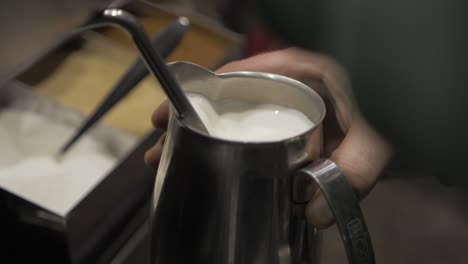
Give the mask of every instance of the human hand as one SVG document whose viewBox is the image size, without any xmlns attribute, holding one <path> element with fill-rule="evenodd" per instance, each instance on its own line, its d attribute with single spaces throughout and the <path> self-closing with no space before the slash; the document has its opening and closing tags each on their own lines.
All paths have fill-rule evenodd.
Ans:
<svg viewBox="0 0 468 264">
<path fill-rule="evenodd" d="M 391 157 L 391 147 L 365 120 L 359 113 L 354 104 L 349 80 L 344 70 L 332 59 L 323 55 L 311 53 L 294 48 L 289 48 L 256 56 L 224 65 L 216 72 L 249 71 L 266 72 L 284 75 L 302 82 L 314 88 L 329 104 L 328 115 L 324 121 L 325 149 L 325 155 L 337 164 L 349 182 L 361 198 L 365 197 L 375 184 L 379 176 Z M 329 227 L 333 222 L 333 216 L 324 197 L 320 192 L 316 191 L 305 208 L 305 215 L 309 223 L 319 228 Z M 156 168 L 159 162 L 165 137 L 163 135 L 157 143 L 145 153 L 145 159 L 146 163 Z M 152 116 L 152 121 L 155 127 L 165 130 L 167 126 L 168 114 L 168 103 L 166 102 L 159 106 Z"/>
</svg>

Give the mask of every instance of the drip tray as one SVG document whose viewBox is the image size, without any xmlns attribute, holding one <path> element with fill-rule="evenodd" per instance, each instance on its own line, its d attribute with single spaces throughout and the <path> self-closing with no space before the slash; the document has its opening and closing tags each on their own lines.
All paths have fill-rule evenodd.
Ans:
<svg viewBox="0 0 468 264">
<path fill-rule="evenodd" d="M 89 135 L 102 145 L 118 160 L 109 172 L 67 212 L 62 214 L 48 208 L 42 204 L 0 186 L 0 239 L 3 250 L 2 258 L 12 259 L 14 263 L 24 263 L 31 260 L 52 263 L 109 263 L 123 253 L 117 253 L 146 222 L 149 211 L 149 203 L 155 175 L 155 171 L 146 166 L 143 161 L 144 152 L 154 143 L 161 134 L 159 131 L 152 132 L 140 142 L 125 134 L 103 125 L 98 125 Z M 48 118 L 77 128 L 84 118 L 80 115 L 36 93 L 22 83 L 14 82 L 0 89 L 0 108 L 5 109 L 15 109 L 25 111 L 31 111 L 48 116 Z"/>
</svg>

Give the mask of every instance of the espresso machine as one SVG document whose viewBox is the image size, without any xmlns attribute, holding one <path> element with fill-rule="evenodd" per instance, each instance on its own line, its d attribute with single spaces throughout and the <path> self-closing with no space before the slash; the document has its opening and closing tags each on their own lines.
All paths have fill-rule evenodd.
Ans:
<svg viewBox="0 0 468 264">
<path fill-rule="evenodd" d="M 160 135 L 160 131 L 151 132 L 139 142 L 126 134 L 106 126 L 97 125 L 90 136 L 103 143 L 109 148 L 117 162 L 109 172 L 66 213 L 62 213 L 52 210 L 43 204 L 5 187 L 0 188 L 0 215 L 2 255 L 1 263 L 26 263 L 30 261 L 44 261 L 54 263 L 145 263 L 145 249 L 149 204 L 155 172 L 145 165 L 142 158 L 145 152 Z M 129 1 L 105 1 L 8 1 L 0 3 L 1 22 L 0 33 L 4 41 L 0 50 L 0 57 L 2 61 L 0 68 L 0 98 L 2 109 L 11 109 L 18 112 L 32 112 L 55 122 L 75 126 L 83 121 L 82 116 L 44 96 L 39 95 L 27 85 L 14 79 L 50 52 L 85 30 L 87 25 L 106 9 L 124 7 Z M 174 48 L 162 47 L 167 52 Z"/>
<path fill-rule="evenodd" d="M 106 146 L 117 162 L 104 178 L 100 181 L 65 214 L 52 210 L 43 204 L 14 191 L 2 185 L 0 189 L 0 215 L 2 255 L 1 263 L 21 263 L 40 260 L 56 263 L 148 263 L 148 235 L 150 207 L 150 200 L 156 172 L 143 163 L 144 152 L 161 136 L 161 131 L 157 130 L 149 133 L 140 141 L 105 125 L 97 124 L 89 136 Z M 128 4 L 132 1 L 44 1 L 40 3 L 33 1 L 2 2 L 0 6 L 2 20 L 1 21 L 0 33 L 5 41 L 0 49 L 0 57 L 2 61 L 0 68 L 0 100 L 2 107 L 20 111 L 31 111 L 44 116 L 54 121 L 70 124 L 75 127 L 84 122 L 83 117 L 75 112 L 35 92 L 16 78 L 56 48 L 62 46 L 86 30 L 115 25 L 130 33 L 145 59 L 147 64 L 154 65 L 155 61 L 154 49 L 162 58 L 156 58 L 156 63 L 167 57 L 177 46 L 187 26 L 186 18 L 177 20 L 164 30 L 151 42 L 132 14 L 123 9 L 141 8 L 147 13 L 151 6 L 136 7 Z M 116 86 L 121 88 L 116 97 L 123 98 L 122 86 L 129 89 L 149 73 L 139 59 Z M 115 99 L 116 93 L 109 97 Z"/>
</svg>

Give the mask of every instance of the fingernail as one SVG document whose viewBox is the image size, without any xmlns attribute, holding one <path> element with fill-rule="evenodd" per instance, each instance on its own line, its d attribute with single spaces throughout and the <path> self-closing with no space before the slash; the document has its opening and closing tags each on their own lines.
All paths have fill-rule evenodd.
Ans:
<svg viewBox="0 0 468 264">
<path fill-rule="evenodd" d="M 320 229 L 328 227 L 333 223 L 334 217 L 331 211 L 325 198 L 322 193 L 320 193 L 310 202 L 309 202 L 306 208 L 306 217 L 309 223 Z"/>
</svg>

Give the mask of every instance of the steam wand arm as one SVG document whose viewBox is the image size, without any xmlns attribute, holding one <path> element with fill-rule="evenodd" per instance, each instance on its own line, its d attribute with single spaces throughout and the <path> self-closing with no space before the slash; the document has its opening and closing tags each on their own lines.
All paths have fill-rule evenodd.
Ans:
<svg viewBox="0 0 468 264">
<path fill-rule="evenodd" d="M 182 89 L 170 72 L 163 60 L 152 47 L 151 42 L 148 36 L 145 32 L 143 28 L 134 16 L 124 10 L 118 9 L 107 9 L 92 22 L 78 29 L 80 32 L 91 29 L 106 26 L 115 26 L 124 30 L 130 34 L 144 61 L 150 72 L 157 78 L 170 101 L 175 109 L 175 114 L 189 124 L 202 131 L 208 133 L 201 120 L 185 95 Z"/>
</svg>

